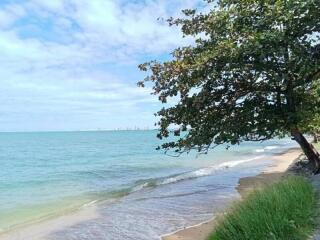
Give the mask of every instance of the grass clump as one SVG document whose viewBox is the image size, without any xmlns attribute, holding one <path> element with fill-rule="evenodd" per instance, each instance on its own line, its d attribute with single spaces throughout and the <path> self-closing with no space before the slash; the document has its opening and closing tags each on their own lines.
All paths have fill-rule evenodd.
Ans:
<svg viewBox="0 0 320 240">
<path fill-rule="evenodd" d="M 317 198 L 314 190 L 310 182 L 301 177 L 289 177 L 281 181 L 254 192 L 247 197 L 244 201 L 240 202 L 219 222 L 217 227 L 208 240 L 298 240 L 306 239 L 312 232 L 315 226 L 315 219 L 317 212 Z"/>
</svg>

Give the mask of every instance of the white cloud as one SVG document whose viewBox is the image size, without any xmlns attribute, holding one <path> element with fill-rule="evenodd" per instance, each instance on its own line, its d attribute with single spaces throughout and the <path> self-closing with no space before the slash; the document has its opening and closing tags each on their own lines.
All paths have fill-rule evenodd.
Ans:
<svg viewBox="0 0 320 240">
<path fill-rule="evenodd" d="M 24 8 L 18 5 L 14 4 L 10 5 L 9 5 L 1 9 L 0 10 L 0 28 L 7 28 L 11 26 L 14 22 L 25 15 L 25 11 Z"/>
<path fill-rule="evenodd" d="M 98 127 L 111 128 L 138 125 L 153 125 L 153 113 L 157 107 L 155 105 L 156 99 L 150 95 L 148 89 L 140 89 L 136 87 L 135 82 L 140 76 L 139 71 L 133 72 L 139 62 L 163 54 L 167 54 L 178 45 L 187 44 L 190 39 L 182 39 L 178 30 L 168 27 L 166 21 L 156 19 L 159 17 L 165 19 L 172 15 L 177 16 L 182 8 L 195 6 L 202 1 L 176 0 L 169 1 L 161 0 L 130 1 L 114 0 L 94 0 L 90 1 L 76 0 L 52 0 L 48 1 L 36 0 L 30 0 L 19 4 L 5 4 L 0 11 L 0 97 L 2 104 L 0 108 L 0 130 L 32 130 L 85 129 Z M 71 122 L 75 124 L 73 128 Z"/>
</svg>

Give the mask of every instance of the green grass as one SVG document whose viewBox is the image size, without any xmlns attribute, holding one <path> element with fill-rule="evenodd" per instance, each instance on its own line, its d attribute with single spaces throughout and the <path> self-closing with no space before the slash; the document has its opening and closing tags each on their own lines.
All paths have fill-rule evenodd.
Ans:
<svg viewBox="0 0 320 240">
<path fill-rule="evenodd" d="M 305 179 L 301 177 L 289 177 L 279 182 L 260 190 L 255 191 L 244 200 L 235 205 L 234 208 L 219 221 L 217 227 L 208 240 L 298 240 L 306 239 L 311 234 L 315 227 L 315 220 L 317 213 L 317 197 L 311 184 Z"/>
</svg>

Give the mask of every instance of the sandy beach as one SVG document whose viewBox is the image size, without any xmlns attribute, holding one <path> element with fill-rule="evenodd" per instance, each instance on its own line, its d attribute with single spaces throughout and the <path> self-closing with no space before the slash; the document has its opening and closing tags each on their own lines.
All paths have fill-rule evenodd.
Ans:
<svg viewBox="0 0 320 240">
<path fill-rule="evenodd" d="M 0 239 L 3 240 L 45 240 L 48 235 L 52 232 L 68 227 L 81 222 L 96 218 L 98 214 L 95 206 L 91 206 L 81 210 L 55 218 L 50 219 L 34 224 L 29 224 L 31 225 L 21 227 L 7 233 L 0 234 Z"/>
<path fill-rule="evenodd" d="M 258 175 L 253 177 L 249 177 L 241 178 L 238 185 L 237 190 L 242 197 L 246 196 L 252 189 L 260 187 L 266 184 L 269 184 L 279 180 L 285 174 L 288 169 L 302 153 L 299 148 L 293 148 L 285 152 L 276 155 L 272 158 L 273 162 L 269 167 Z M 170 234 L 162 236 L 162 240 L 195 240 L 193 239 L 201 240 L 205 240 L 213 230 L 216 223 L 214 217 L 212 220 L 193 226 L 184 229 Z"/>
</svg>

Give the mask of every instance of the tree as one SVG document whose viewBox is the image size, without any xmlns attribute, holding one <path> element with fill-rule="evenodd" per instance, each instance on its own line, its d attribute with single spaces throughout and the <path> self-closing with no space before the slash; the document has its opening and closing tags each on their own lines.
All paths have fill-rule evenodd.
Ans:
<svg viewBox="0 0 320 240">
<path fill-rule="evenodd" d="M 260 141 L 290 135 L 298 143 L 309 160 L 315 172 L 319 172 L 320 164 L 319 154 L 302 134 L 308 133 L 307 125 L 320 114 L 320 97 L 318 88 L 320 76 L 320 46 L 319 42 L 320 22 L 320 0 L 221 0 L 206 13 L 199 13 L 194 9 L 183 10 L 184 17 L 176 19 L 169 19 L 169 24 L 179 26 L 184 35 L 193 37 L 195 41 L 191 45 L 178 48 L 172 53 L 172 60 L 163 62 L 153 61 L 139 65 L 140 70 L 149 72 L 148 76 L 137 84 L 143 87 L 146 82 L 152 82 L 153 94 L 157 95 L 162 103 L 173 97 L 178 99 L 178 103 L 173 106 L 166 106 L 157 113 L 159 117 L 159 138 L 167 137 L 173 134 L 180 136 L 177 141 L 169 141 L 161 146 L 165 149 L 174 148 L 177 153 L 194 149 L 206 153 L 210 147 L 221 144 L 238 144 L 244 141 Z M 171 126 L 179 127 L 173 133 L 169 130 Z M 206 0 L 209 7 L 213 0 Z"/>
<path fill-rule="evenodd" d="M 310 135 L 313 136 L 313 142 L 315 143 L 319 143 L 320 139 L 320 116 L 318 115 L 316 115 L 314 119 L 307 125 L 307 130 Z"/>
</svg>

